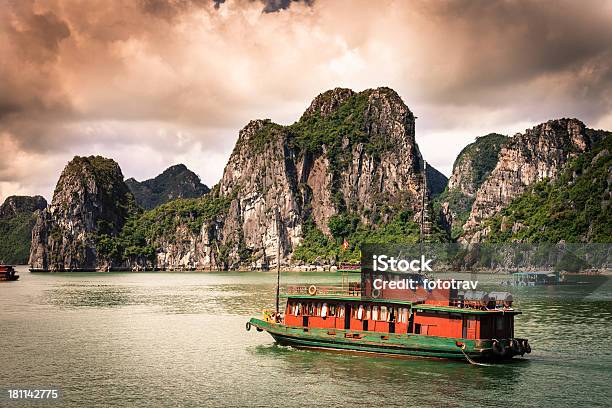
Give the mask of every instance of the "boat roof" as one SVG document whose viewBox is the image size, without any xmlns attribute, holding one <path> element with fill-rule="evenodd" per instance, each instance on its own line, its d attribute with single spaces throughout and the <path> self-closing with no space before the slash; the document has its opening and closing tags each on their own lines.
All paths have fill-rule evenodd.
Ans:
<svg viewBox="0 0 612 408">
<path fill-rule="evenodd" d="M 344 296 L 339 296 L 295 295 L 284 295 L 288 299 L 297 299 L 312 300 L 329 301 L 352 302 L 363 302 L 379 304 L 392 304 L 409 306 L 414 309 L 421 310 L 441 311 L 468 314 L 480 314 L 503 313 L 507 313 L 520 314 L 521 312 L 512 309 L 500 310 L 496 309 L 488 310 L 470 309 L 451 306 L 444 306 L 422 303 L 416 303 L 406 300 L 379 298 L 371 298 Z"/>
</svg>

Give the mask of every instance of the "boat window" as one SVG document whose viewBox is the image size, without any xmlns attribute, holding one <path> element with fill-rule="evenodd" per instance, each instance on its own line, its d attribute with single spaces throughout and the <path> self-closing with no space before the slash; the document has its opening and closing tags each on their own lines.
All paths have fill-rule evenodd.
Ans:
<svg viewBox="0 0 612 408">
<path fill-rule="evenodd" d="M 309 303 L 308 306 L 308 310 L 307 314 L 311 316 L 314 314 L 314 305 L 313 303 Z"/>
<path fill-rule="evenodd" d="M 301 306 L 299 303 L 295 303 L 293 301 L 290 305 L 290 314 L 297 316 L 300 314 L 300 310 Z"/>
<path fill-rule="evenodd" d="M 358 314 L 359 310 L 358 307 L 352 307 L 351 312 L 351 318 L 356 319 L 358 319 Z"/>
<path fill-rule="evenodd" d="M 379 310 L 378 306 L 373 306 L 372 309 L 372 320 L 378 320 L 379 314 Z"/>
<path fill-rule="evenodd" d="M 321 310 L 321 317 L 327 317 L 328 309 L 328 307 L 327 303 L 323 303 Z"/>
<path fill-rule="evenodd" d="M 371 318 L 371 306 L 367 306 L 365 309 L 365 320 L 370 320 Z"/>
<path fill-rule="evenodd" d="M 380 311 L 380 320 L 383 321 L 387 321 L 388 317 L 388 310 L 386 306 L 381 306 Z"/>
<path fill-rule="evenodd" d="M 408 308 L 402 308 L 401 318 L 401 322 L 403 323 L 407 323 L 408 321 Z"/>
<path fill-rule="evenodd" d="M 357 319 L 362 320 L 364 316 L 364 309 L 363 305 L 359 305 L 357 312 Z"/>
<path fill-rule="evenodd" d="M 337 313 L 337 317 L 341 318 L 345 317 L 345 306 L 343 305 L 338 305 Z"/>
<path fill-rule="evenodd" d="M 336 315 L 336 305 L 334 304 L 330 304 L 329 307 L 329 312 L 328 312 L 330 317 L 335 317 Z"/>
<path fill-rule="evenodd" d="M 503 330 L 503 318 L 500 316 L 496 318 L 496 330 L 500 331 Z"/>
</svg>

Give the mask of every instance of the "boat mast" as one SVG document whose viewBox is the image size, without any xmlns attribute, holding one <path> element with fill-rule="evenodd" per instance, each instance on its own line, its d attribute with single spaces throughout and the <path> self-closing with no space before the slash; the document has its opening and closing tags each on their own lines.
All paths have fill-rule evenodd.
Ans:
<svg viewBox="0 0 612 408">
<path fill-rule="evenodd" d="M 424 235 L 425 213 L 426 192 L 427 188 L 426 172 L 426 168 L 427 164 L 425 160 L 423 160 L 422 177 L 423 181 L 421 199 L 421 209 L 420 232 L 419 240 L 420 248 L 420 254 L 423 255 L 423 239 Z"/>
<path fill-rule="evenodd" d="M 278 316 L 279 310 L 280 285 L 280 244 L 281 246 L 280 237 L 280 217 L 277 208 L 276 210 L 276 214 L 277 236 L 277 274 L 276 297 L 276 313 Z"/>
</svg>

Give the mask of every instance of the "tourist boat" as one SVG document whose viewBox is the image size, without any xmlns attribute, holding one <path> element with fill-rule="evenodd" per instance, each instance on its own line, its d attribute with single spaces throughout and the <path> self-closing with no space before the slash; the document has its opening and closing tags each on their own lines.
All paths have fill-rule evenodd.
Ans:
<svg viewBox="0 0 612 408">
<path fill-rule="evenodd" d="M 506 292 L 489 293 L 435 290 L 430 292 L 422 288 L 384 293 L 362 293 L 359 281 L 336 287 L 299 286 L 289 287 L 284 313 L 265 311 L 263 319 L 252 318 L 246 325 L 247 331 L 254 327 L 259 331 L 267 331 L 279 344 L 297 347 L 377 353 L 399 356 L 415 356 L 466 359 L 471 362 L 482 360 L 508 360 L 515 356 L 532 352 L 528 340 L 514 337 L 514 317 L 521 312 L 512 308 L 512 296 Z"/>
<path fill-rule="evenodd" d="M 1 266 L 0 264 L 0 281 L 15 281 L 19 279 L 19 275 L 17 275 L 16 276 L 14 267 L 11 265 L 6 265 L 2 264 Z"/>
<path fill-rule="evenodd" d="M 514 338 L 514 317 L 521 313 L 512 307 L 513 297 L 508 292 L 492 292 L 460 291 L 456 288 L 427 290 L 423 284 L 424 274 L 386 274 L 387 278 L 399 281 L 407 278 L 421 284 L 412 289 L 384 288 L 378 289 L 372 284 L 379 274 L 352 267 L 341 267 L 342 283 L 337 286 L 318 287 L 314 285 L 288 287 L 284 314 L 280 310 L 280 266 L 277 264 L 276 311 L 265 311 L 262 319 L 252 318 L 246 324 L 247 331 L 254 327 L 259 331 L 266 331 L 280 344 L 296 347 L 374 353 L 398 356 L 413 356 L 467 359 L 470 363 L 479 364 L 478 360 L 506 360 L 532 352 L 527 339 Z M 427 224 L 425 210 L 421 215 L 421 254 Z M 426 181 L 424 176 L 423 185 L 422 208 L 427 208 L 425 201 Z M 355 273 L 361 274 L 361 280 L 351 282 L 350 278 Z"/>
</svg>

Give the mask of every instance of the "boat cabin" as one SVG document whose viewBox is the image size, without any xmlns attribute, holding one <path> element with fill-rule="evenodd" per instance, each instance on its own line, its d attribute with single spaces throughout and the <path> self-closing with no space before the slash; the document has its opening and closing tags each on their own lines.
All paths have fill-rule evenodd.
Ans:
<svg viewBox="0 0 612 408">
<path fill-rule="evenodd" d="M 510 283 L 514 286 L 528 286 L 551 285 L 555 285 L 560 283 L 560 276 L 553 272 L 517 272 L 512 274 L 513 281 Z"/>
<path fill-rule="evenodd" d="M 13 266 L 11 265 L 0 264 L 0 281 L 13 281 L 18 279 L 20 275 L 16 275 L 16 272 Z"/>
<path fill-rule="evenodd" d="M 289 295 L 284 316 L 284 325 L 302 327 L 306 332 L 309 328 L 366 331 L 383 333 L 412 334 L 455 338 L 476 339 L 514 338 L 514 316 L 520 312 L 507 308 L 497 308 L 493 302 L 493 309 L 451 306 L 441 306 L 437 304 L 419 303 L 415 304 L 410 301 L 386 299 L 368 299 L 345 297 L 297 295 Z"/>
</svg>

